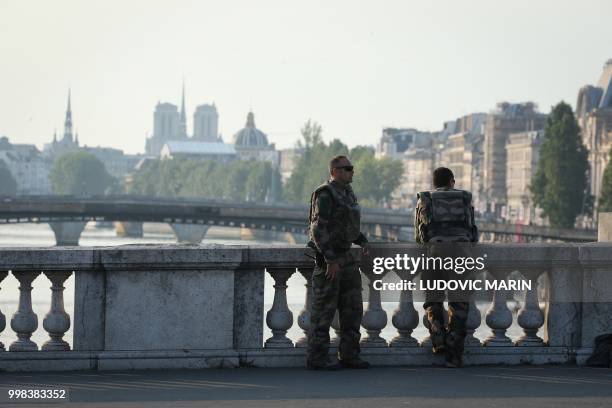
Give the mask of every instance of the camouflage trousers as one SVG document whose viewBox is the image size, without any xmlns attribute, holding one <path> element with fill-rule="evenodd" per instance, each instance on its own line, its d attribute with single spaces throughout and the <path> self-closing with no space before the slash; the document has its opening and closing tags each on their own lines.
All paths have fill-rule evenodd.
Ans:
<svg viewBox="0 0 612 408">
<path fill-rule="evenodd" d="M 423 306 L 426 312 L 426 316 L 429 324 L 429 330 L 431 335 L 444 335 L 446 345 L 450 352 L 458 354 L 462 354 L 464 349 L 464 343 L 467 332 L 466 328 L 469 308 L 469 302 L 470 292 L 458 290 L 454 291 L 448 291 L 448 324 L 446 329 L 444 323 L 444 312 L 443 303 L 446 297 L 444 291 L 438 290 L 427 290 L 425 294 L 425 302 Z M 424 281 L 428 280 L 469 279 L 470 274 L 464 274 L 468 276 L 460 276 L 451 271 L 423 271 L 421 277 Z"/>
<path fill-rule="evenodd" d="M 327 264 L 323 263 L 320 267 L 316 265 L 312 279 L 312 303 L 308 349 L 308 362 L 315 364 L 326 364 L 330 345 L 329 330 L 336 311 L 338 309 L 340 330 L 339 358 L 346 360 L 357 357 L 360 351 L 360 328 L 363 312 L 362 289 L 360 272 L 354 263 L 343 266 L 335 279 L 327 279 L 325 275 Z"/>
</svg>

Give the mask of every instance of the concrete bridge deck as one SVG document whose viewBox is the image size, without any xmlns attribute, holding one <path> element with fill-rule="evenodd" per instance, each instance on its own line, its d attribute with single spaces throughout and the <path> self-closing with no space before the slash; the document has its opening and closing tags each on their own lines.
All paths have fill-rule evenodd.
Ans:
<svg viewBox="0 0 612 408">
<path fill-rule="evenodd" d="M 7 404 L 6 389 L 15 387 L 28 389 L 38 385 L 68 389 L 70 401 L 66 403 L 43 403 L 50 406 L 97 407 L 218 407 L 332 407 L 336 408 L 383 407 L 401 406 L 406 407 L 525 407 L 612 407 L 612 370 L 571 366 L 499 367 L 467 367 L 459 370 L 436 367 L 413 367 L 373 368 L 369 370 L 345 370 L 337 372 L 315 372 L 302 369 L 257 369 L 253 368 L 161 371 L 77 372 L 0 374 L 0 405 L 6 407 L 43 406 L 43 404 Z"/>
<path fill-rule="evenodd" d="M 174 199 L 154 197 L 121 195 L 117 196 L 77 197 L 69 196 L 32 196 L 0 197 L 0 223 L 48 222 L 52 223 L 96 221 L 151 222 L 165 222 L 173 224 L 194 224 L 207 226 L 216 225 L 240 227 L 298 233 L 307 233 L 308 206 L 304 205 L 261 204 L 204 199 Z M 523 237 L 533 239 L 551 239 L 572 242 L 589 242 L 597 240 L 597 231 L 582 229 L 567 229 L 528 225 L 520 225 L 489 222 L 480 219 L 476 221 L 480 232 L 502 237 Z M 376 209 L 364 208 L 361 221 L 366 233 L 373 238 L 395 241 L 412 241 L 412 236 L 406 236 L 406 229 L 410 230 L 413 226 L 413 210 L 398 210 Z"/>
</svg>

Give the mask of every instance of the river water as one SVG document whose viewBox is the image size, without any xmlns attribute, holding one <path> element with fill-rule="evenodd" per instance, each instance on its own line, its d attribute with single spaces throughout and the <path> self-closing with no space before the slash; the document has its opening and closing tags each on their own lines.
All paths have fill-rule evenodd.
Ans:
<svg viewBox="0 0 612 408">
<path fill-rule="evenodd" d="M 128 244 L 151 243 L 174 244 L 176 240 L 165 225 L 157 228 L 145 228 L 144 238 L 117 237 L 113 229 L 97 229 L 90 223 L 82 233 L 80 241 L 80 246 L 111 246 Z M 49 247 L 55 245 L 55 238 L 48 224 L 12 224 L 10 225 L 0 225 L 0 247 Z M 6 316 L 7 326 L 0 336 L 0 340 L 8 350 L 9 344 L 17 339 L 10 326 L 10 319 L 17 309 L 19 292 L 17 280 L 10 274 L 7 278 L 0 283 L 0 311 Z M 42 327 L 42 321 L 49 310 L 51 297 L 50 282 L 42 273 L 33 283 L 32 298 L 34 312 L 37 313 L 39 326 L 32 336 L 32 340 L 40 346 L 48 339 L 48 335 Z M 294 313 L 294 321 L 304 305 L 305 281 L 300 274 L 296 273 L 289 279 L 287 294 L 289 308 Z M 283 244 L 283 242 L 274 242 L 242 241 L 235 232 L 233 236 L 205 238 L 203 243 L 231 244 Z M 64 296 L 66 310 L 72 319 L 74 300 L 74 274 L 66 282 Z M 388 317 L 388 324 L 380 335 L 390 341 L 397 333 L 391 323 L 391 317 L 397 303 L 382 303 Z M 266 273 L 264 299 L 264 312 L 270 309 L 274 297 L 273 280 Z M 490 333 L 484 322 L 487 304 L 478 304 L 482 314 L 483 322 L 474 335 L 481 339 L 486 338 Z M 287 334 L 290 339 L 296 340 L 304 335 L 296 322 Z M 521 335 L 522 331 L 516 323 L 516 314 L 513 325 L 508 329 L 508 335 L 514 339 Z M 420 324 L 412 335 L 419 340 L 427 336 L 426 329 Z M 72 326 L 63 338 L 72 345 Z M 423 314 L 421 304 L 414 304 L 422 320 Z M 264 338 L 271 337 L 271 332 L 264 324 Z M 366 335 L 363 328 L 362 335 Z M 542 337 L 542 330 L 538 334 Z"/>
</svg>

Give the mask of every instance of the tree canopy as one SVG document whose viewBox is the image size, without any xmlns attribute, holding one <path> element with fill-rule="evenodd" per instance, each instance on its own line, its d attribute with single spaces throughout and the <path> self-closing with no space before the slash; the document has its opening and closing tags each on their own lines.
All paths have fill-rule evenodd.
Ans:
<svg viewBox="0 0 612 408">
<path fill-rule="evenodd" d="M 554 107 L 546 122 L 544 139 L 541 147 L 537 170 L 532 183 L 531 190 L 534 203 L 541 208 L 553 227 L 573 228 L 576 217 L 585 211 L 585 202 L 587 202 L 587 172 L 588 168 L 587 151 L 581 140 L 579 127 L 571 107 L 562 101 Z"/>
<path fill-rule="evenodd" d="M 108 189 L 112 188 L 116 181 L 107 171 L 103 163 L 91 153 L 80 151 L 66 153 L 56 159 L 53 164 L 50 175 L 51 186 L 54 193 L 58 194 L 81 195 L 101 195 L 106 193 Z"/>
<path fill-rule="evenodd" d="M 275 201 L 279 198 L 281 189 L 279 172 L 269 162 L 253 161 L 235 161 L 228 163 L 223 163 L 211 160 L 187 160 L 168 159 L 164 160 L 152 160 L 148 162 L 135 173 L 132 180 L 127 189 L 127 193 L 166 197 L 188 197 L 211 198 L 256 202 Z"/>
<path fill-rule="evenodd" d="M 338 139 L 334 139 L 328 144 L 322 140 L 322 127 L 309 119 L 301 130 L 302 138 L 297 147 L 303 149 L 303 153 L 298 160 L 284 188 L 284 195 L 285 201 L 293 203 L 308 203 L 312 192 L 318 186 L 329 179 L 329 160 L 336 155 L 346 155 L 351 159 L 355 169 L 353 188 L 362 205 L 372 207 L 384 205 L 390 200 L 392 193 L 399 185 L 403 169 L 402 162 L 388 158 L 376 159 L 373 148 L 365 146 L 358 146 L 350 149 Z"/>
</svg>

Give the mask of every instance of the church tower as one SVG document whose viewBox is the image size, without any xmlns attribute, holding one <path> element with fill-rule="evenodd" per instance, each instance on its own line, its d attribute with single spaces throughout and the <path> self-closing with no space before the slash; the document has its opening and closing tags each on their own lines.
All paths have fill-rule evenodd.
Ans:
<svg viewBox="0 0 612 408">
<path fill-rule="evenodd" d="M 68 97 L 67 108 L 65 118 L 64 130 L 64 134 L 61 142 L 69 144 L 73 142 L 73 127 L 71 107 L 71 91 L 69 88 Z"/>
<path fill-rule="evenodd" d="M 71 91 L 69 88 L 68 93 L 68 97 L 64 123 L 64 131 L 62 136 L 58 140 L 57 132 L 54 132 L 52 142 L 45 145 L 44 149 L 45 154 L 55 157 L 66 152 L 78 149 L 78 136 L 75 135 L 73 123 L 71 104 Z"/>
</svg>

